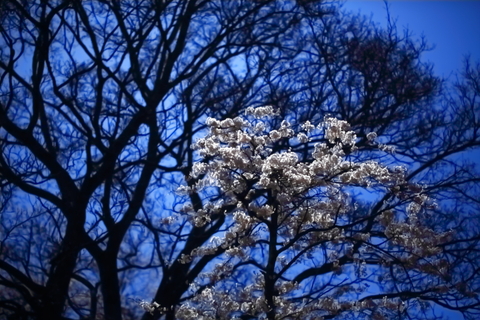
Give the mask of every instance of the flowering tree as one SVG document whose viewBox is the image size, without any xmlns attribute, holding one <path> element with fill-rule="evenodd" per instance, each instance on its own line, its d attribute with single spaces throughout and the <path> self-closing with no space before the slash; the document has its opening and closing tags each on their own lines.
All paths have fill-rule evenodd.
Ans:
<svg viewBox="0 0 480 320">
<path fill-rule="evenodd" d="M 193 298 L 179 308 L 176 314 L 177 319 L 262 319 L 326 319 L 346 317 L 384 319 L 416 314 L 422 307 L 422 300 L 440 292 L 451 292 L 452 286 L 443 281 L 448 274 L 447 261 L 442 258 L 442 246 L 450 239 L 451 233 L 439 233 L 422 224 L 423 217 L 435 206 L 420 185 L 407 183 L 405 168 L 400 166 L 389 168 L 375 161 L 353 161 L 349 154 L 355 154 L 357 137 L 346 122 L 327 116 L 321 124 L 314 126 L 308 121 L 301 125 L 302 130 L 294 130 L 288 120 L 283 120 L 278 128 L 273 128 L 267 118 L 276 116 L 272 106 L 246 109 L 248 116 L 218 120 L 208 117 L 209 134 L 195 143 L 194 147 L 204 160 L 194 164 L 191 175 L 195 183 L 180 190 L 187 193 L 203 191 L 205 205 L 198 211 L 189 203 L 183 209 L 193 225 L 200 227 L 210 223 L 218 215 L 225 215 L 225 228 L 216 233 L 207 244 L 181 257 L 185 263 L 210 255 L 224 254 L 222 260 L 192 283 L 190 288 Z M 375 196 L 384 198 L 375 210 L 361 212 L 353 194 L 375 189 Z M 314 144 L 314 150 L 308 161 L 302 161 L 296 152 L 277 147 L 280 141 L 307 147 L 314 138 L 323 138 L 326 142 Z M 376 133 L 370 132 L 367 137 L 373 146 L 386 148 L 376 143 Z M 161 305 L 142 303 L 146 309 L 154 312 Z M 219 198 L 213 190 L 220 192 Z"/>
<path fill-rule="evenodd" d="M 405 301 L 409 315 L 420 314 L 428 301 L 475 316 L 479 310 L 478 297 L 472 294 L 480 288 L 479 244 L 480 180 L 477 165 L 464 155 L 480 146 L 479 97 L 480 67 L 468 64 L 456 87 L 444 87 L 428 65 L 419 60 L 426 44 L 396 32 L 394 27 L 379 29 L 366 19 L 343 12 L 333 3 L 319 0 L 83 0 L 0 0 L 0 317 L 23 319 L 174 319 L 190 312 L 205 313 L 202 296 L 215 297 L 218 311 L 245 318 L 277 314 L 283 309 L 274 299 L 284 299 L 292 308 L 309 307 L 329 297 L 343 303 L 368 301 L 380 316 L 379 293 L 396 303 Z M 208 116 L 222 121 L 243 114 L 245 106 L 274 105 L 276 116 L 235 126 L 211 123 L 218 131 L 245 132 L 237 143 L 265 162 L 265 177 L 244 158 L 228 158 L 225 141 L 210 155 L 210 141 L 196 151 L 189 146 L 206 131 Z M 442 239 L 430 239 L 439 252 L 422 262 L 444 260 L 437 277 L 417 266 L 401 270 L 409 255 L 396 250 L 423 250 L 401 241 L 421 241 L 430 229 Z M 259 309 L 234 296 L 242 285 L 250 290 L 249 296 L 261 301 Z M 324 131 L 331 127 L 354 132 L 346 135 L 341 147 L 333 130 L 332 144 Z M 223 159 L 231 162 L 223 180 L 214 175 L 213 164 Z M 218 296 L 228 294 L 241 309 L 222 307 Z M 316 169 L 327 185 L 322 186 L 305 171 Z M 416 211 L 421 229 L 408 229 Z M 378 224 L 389 217 L 399 225 L 395 228 Z M 402 238 L 391 233 L 402 229 L 412 237 Z M 335 310 L 315 311 L 311 314 L 333 315 Z M 336 234 L 338 244 L 320 237 Z M 338 162 L 352 165 L 341 170 L 332 166 Z M 352 287 L 335 271 L 351 277 Z M 404 173 L 381 168 L 405 167 Z M 272 110 L 256 109 L 257 117 Z M 271 221 L 273 215 L 280 217 L 275 227 Z M 283 171 L 283 161 L 293 164 Z M 181 185 L 185 195 L 174 192 Z M 293 223 L 298 230 L 286 228 Z"/>
</svg>

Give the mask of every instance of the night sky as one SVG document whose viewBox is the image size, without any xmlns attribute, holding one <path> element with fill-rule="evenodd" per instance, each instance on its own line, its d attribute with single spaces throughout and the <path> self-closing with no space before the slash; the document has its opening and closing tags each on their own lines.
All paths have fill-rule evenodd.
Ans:
<svg viewBox="0 0 480 320">
<path fill-rule="evenodd" d="M 453 80 L 455 71 L 461 69 L 463 60 L 466 54 L 470 54 L 473 62 L 480 62 L 480 1 L 389 1 L 391 19 L 397 19 L 397 27 L 399 31 L 407 27 L 417 39 L 423 34 L 428 43 L 435 46 L 434 50 L 424 53 L 423 60 L 434 64 L 436 74 Z M 387 26 L 387 16 L 384 1 L 374 1 L 346 0 L 344 7 L 347 10 L 373 16 L 373 20 L 383 26 Z"/>
</svg>

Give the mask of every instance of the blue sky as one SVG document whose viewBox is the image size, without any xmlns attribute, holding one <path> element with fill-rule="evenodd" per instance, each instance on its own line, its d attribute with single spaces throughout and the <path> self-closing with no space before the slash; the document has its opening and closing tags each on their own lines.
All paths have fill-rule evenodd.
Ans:
<svg viewBox="0 0 480 320">
<path fill-rule="evenodd" d="M 473 61 L 480 62 L 480 1 L 475 0 L 467 1 L 398 1 L 389 1 L 391 17 L 396 20 L 399 31 L 406 27 L 417 37 L 424 35 L 428 43 L 436 46 L 432 51 L 426 52 L 423 56 L 423 60 L 431 62 L 435 65 L 435 73 L 440 76 L 449 77 L 453 81 L 453 73 L 461 68 L 464 55 L 469 53 Z M 355 12 L 360 12 L 367 15 L 372 15 L 373 20 L 383 26 L 387 26 L 387 16 L 384 2 L 379 0 L 347 0 L 344 5 L 344 9 Z"/>
</svg>

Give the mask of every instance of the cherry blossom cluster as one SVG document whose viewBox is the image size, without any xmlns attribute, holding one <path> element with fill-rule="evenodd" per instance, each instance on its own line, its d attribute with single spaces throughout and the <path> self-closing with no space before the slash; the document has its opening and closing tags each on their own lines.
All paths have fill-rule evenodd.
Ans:
<svg viewBox="0 0 480 320">
<path fill-rule="evenodd" d="M 347 122 L 327 116 L 317 127 L 307 121 L 296 131 L 286 119 L 274 127 L 272 117 L 277 116 L 272 105 L 258 108 L 248 108 L 244 116 L 220 120 L 209 118 L 205 121 L 210 130 L 207 136 L 198 140 L 193 147 L 206 160 L 195 163 L 191 169 L 191 177 L 195 182 L 193 186 L 180 188 L 180 192 L 201 192 L 206 188 L 214 187 L 222 194 L 222 201 L 207 202 L 201 210 L 195 210 L 188 203 L 183 209 L 194 226 L 201 227 L 211 223 L 213 215 L 226 214 L 226 227 L 222 233 L 215 236 L 206 244 L 178 258 L 184 264 L 202 256 L 223 252 L 226 258 L 244 262 L 255 261 L 256 265 L 265 266 L 265 261 L 258 260 L 252 253 L 271 239 L 272 231 L 275 235 L 276 246 L 281 245 L 290 255 L 276 256 L 275 270 L 283 270 L 312 255 L 319 244 L 329 244 L 329 251 L 322 263 L 329 263 L 332 275 L 340 275 L 345 271 L 340 261 L 341 255 L 355 266 L 357 277 L 368 277 L 366 259 L 371 256 L 371 247 L 385 248 L 390 245 L 399 248 L 396 258 L 406 262 L 412 269 L 420 257 L 432 257 L 439 253 L 439 245 L 448 237 L 422 226 L 417 217 L 431 202 L 421 188 L 409 188 L 405 180 L 405 169 L 401 167 L 389 168 L 375 161 L 354 162 L 345 152 L 356 152 L 357 137 Z M 302 302 L 299 298 L 303 293 L 302 283 L 278 278 L 274 284 L 275 296 L 268 300 L 266 296 L 267 276 L 260 272 L 251 283 L 240 288 L 225 290 L 223 279 L 228 279 L 235 272 L 232 263 L 221 263 L 204 273 L 204 284 L 198 286 L 197 294 L 177 310 L 176 317 L 180 319 L 232 319 L 243 314 L 263 319 L 273 308 L 280 318 L 287 316 L 306 319 L 320 315 L 335 315 L 375 306 L 396 311 L 400 305 L 398 300 L 375 301 L 366 299 L 356 301 L 335 299 L 327 297 Z M 349 195 L 349 188 L 374 188 L 392 193 L 403 210 L 384 209 L 372 219 L 376 227 L 364 230 L 350 228 L 346 222 L 356 209 Z M 308 158 L 288 147 L 291 143 L 303 144 L 311 151 Z M 438 275 L 438 270 L 425 268 L 419 271 Z M 378 137 L 371 131 L 366 138 L 373 142 Z M 358 247 L 352 252 L 354 243 L 368 244 Z M 388 254 L 381 261 L 391 259 L 396 254 Z M 377 256 L 385 255 L 383 249 L 376 252 Z M 153 305 L 144 305 L 149 311 Z M 378 145 L 383 150 L 392 149 Z"/>
</svg>

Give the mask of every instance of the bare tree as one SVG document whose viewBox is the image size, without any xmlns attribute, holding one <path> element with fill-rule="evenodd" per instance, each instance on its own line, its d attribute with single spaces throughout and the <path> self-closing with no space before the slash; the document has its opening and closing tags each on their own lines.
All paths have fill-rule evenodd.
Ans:
<svg viewBox="0 0 480 320">
<path fill-rule="evenodd" d="M 106 319 L 139 318 L 137 297 L 159 303 L 154 313 L 144 312 L 143 319 L 161 318 L 173 319 L 180 306 L 200 292 L 191 287 L 218 262 L 225 261 L 227 247 L 204 253 L 202 248 L 230 226 L 222 212 L 233 210 L 230 203 L 223 204 L 221 213 L 197 216 L 210 200 L 224 197 L 213 189 L 209 194 L 190 192 L 186 196 L 175 193 L 179 186 L 191 188 L 199 181 L 190 172 L 199 157 L 189 146 L 205 132 L 205 119 L 210 116 L 221 119 L 238 115 L 246 106 L 273 104 L 282 116 L 271 121 L 287 119 L 296 127 L 307 119 L 317 125 L 328 114 L 348 121 L 358 136 L 358 152 L 348 155 L 358 160 L 376 159 L 386 164 L 402 162 L 409 167 L 408 182 L 425 182 L 425 190 L 440 203 L 434 217 L 421 217 L 440 233 L 453 229 L 459 234 L 444 244 L 445 259 L 451 262 L 452 285 L 464 286 L 434 301 L 466 313 L 478 306 L 474 296 L 468 301 L 463 298 L 478 289 L 478 229 L 465 225 L 465 219 L 478 214 L 478 171 L 457 156 L 478 146 L 478 70 L 467 65 L 464 82 L 457 86 L 459 94 L 440 101 L 440 81 L 418 60 L 425 45 L 397 35 L 394 28 L 379 31 L 360 18 L 345 16 L 320 1 L 227 1 L 213 0 L 181 1 L 57 1 L 9 0 L 1 3 L 0 78 L 0 172 L 1 200 L 0 279 L 2 316 L 21 319 L 101 318 Z M 352 214 L 375 216 L 385 209 L 380 204 L 391 196 L 387 193 L 375 203 L 358 202 L 359 209 Z M 313 144 L 293 144 L 284 138 L 274 146 L 279 150 L 290 147 L 309 162 Z M 384 144 L 395 146 L 396 154 L 375 152 L 366 135 L 374 130 Z M 328 273 L 329 264 L 306 273 L 298 281 Z M 190 202 L 194 215 L 180 208 Z M 203 253 L 190 260 L 193 251 Z M 452 213 L 462 209 L 460 218 Z"/>
<path fill-rule="evenodd" d="M 194 159 L 189 144 L 202 127 L 199 121 L 208 113 L 220 115 L 235 113 L 252 99 L 255 80 L 263 71 L 261 65 L 275 51 L 281 51 L 279 41 L 305 12 L 293 3 L 243 1 L 239 2 L 209 1 L 24 1 L 2 2 L 2 100 L 1 111 L 2 141 L 1 174 L 8 188 L 14 188 L 14 199 L 3 210 L 12 214 L 18 209 L 14 201 L 32 201 L 24 213 L 33 226 L 45 224 L 55 250 L 37 250 L 32 245 L 34 239 L 21 236 L 26 254 L 35 253 L 34 258 L 24 257 L 16 261 L 5 251 L 2 258 L 3 281 L 6 286 L 17 289 L 19 302 L 6 302 L 13 313 L 28 313 L 44 319 L 58 319 L 62 315 L 75 313 L 82 317 L 95 317 L 97 310 L 103 309 L 104 318 L 121 319 L 121 290 L 126 281 L 121 275 L 135 268 L 153 268 L 163 275 L 156 298 L 165 306 L 177 305 L 188 283 L 209 259 L 201 263 L 193 270 L 187 265 L 180 266 L 176 262 L 178 251 L 191 250 L 208 239 L 212 232 L 206 228 L 194 228 L 186 235 L 184 224 L 167 228 L 160 220 L 169 216 L 169 208 L 161 209 L 153 199 L 163 193 L 173 194 L 176 180 L 187 174 Z M 14 219 L 5 214 L 3 248 L 18 247 L 17 234 L 23 233 L 25 223 L 9 225 Z M 140 262 L 145 253 L 127 245 L 140 239 L 142 229 L 152 231 L 146 240 L 156 243 L 150 250 L 151 261 Z M 75 293 L 85 296 L 82 300 L 70 295 Z M 132 254 L 138 260 L 131 263 Z"/>
</svg>

